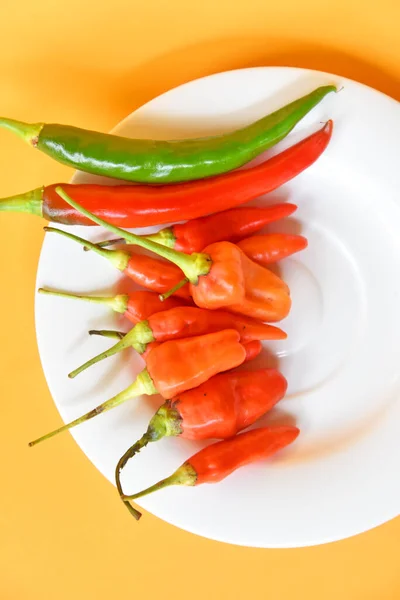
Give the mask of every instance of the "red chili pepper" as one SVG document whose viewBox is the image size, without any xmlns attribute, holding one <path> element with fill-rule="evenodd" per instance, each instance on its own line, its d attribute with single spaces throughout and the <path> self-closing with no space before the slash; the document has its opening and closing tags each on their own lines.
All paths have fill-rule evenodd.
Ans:
<svg viewBox="0 0 400 600">
<path fill-rule="evenodd" d="M 136 291 L 129 294 L 119 294 L 113 297 L 101 297 L 80 295 L 40 288 L 37 292 L 47 295 L 81 300 L 107 307 L 118 313 L 122 313 L 128 320 L 135 324 L 145 320 L 157 312 L 164 311 L 184 305 L 184 301 L 181 299 L 170 297 L 163 302 L 157 293 L 149 291 Z"/>
<path fill-rule="evenodd" d="M 225 211 L 189 221 L 183 224 L 176 224 L 169 228 L 147 237 L 159 243 L 187 253 L 200 252 L 207 246 L 217 241 L 235 241 L 260 230 L 267 224 L 291 215 L 297 208 L 295 204 L 283 203 L 265 207 L 241 207 Z"/>
<path fill-rule="evenodd" d="M 127 228 L 144 227 L 197 218 L 210 213 L 220 212 L 235 207 L 276 189 L 303 171 L 317 160 L 327 146 L 331 137 L 333 124 L 330 120 L 322 129 L 267 161 L 249 169 L 233 171 L 226 174 L 206 179 L 185 183 L 160 186 L 143 185 L 127 186 L 110 186 L 91 184 L 62 184 L 62 187 L 72 199 L 89 211 L 115 225 Z M 0 210 L 24 212 L 41 216 L 50 221 L 73 225 L 93 225 L 92 221 L 59 197 L 56 184 L 0 201 Z"/>
<path fill-rule="evenodd" d="M 236 241 L 260 230 L 267 224 L 291 215 L 297 208 L 295 204 L 284 203 L 262 207 L 240 207 L 192 220 L 182 224 L 176 224 L 170 227 L 163 229 L 152 235 L 145 237 L 160 244 L 186 253 L 201 252 L 206 246 L 219 241 Z M 118 243 L 124 242 L 123 237 L 98 243 L 97 247 L 106 247 Z"/>
<path fill-rule="evenodd" d="M 212 309 L 226 307 L 229 311 L 253 317 L 262 321 L 279 321 L 288 315 L 291 305 L 291 300 L 288 286 L 275 274 L 250 260 L 238 247 L 229 242 L 218 242 L 205 248 L 202 256 L 208 256 L 212 262 L 207 275 L 199 276 L 197 284 L 190 284 L 190 290 L 196 306 Z"/>
<path fill-rule="evenodd" d="M 148 344 L 155 342 L 163 342 L 173 339 L 185 338 L 202 335 L 227 329 L 235 329 L 240 335 L 240 340 L 242 344 L 255 340 L 285 339 L 286 335 L 281 329 L 249 318 L 223 311 L 210 311 L 194 307 L 179 307 L 157 313 L 137 324 L 119 341 L 113 346 L 94 357 L 70 373 L 68 377 L 73 378 L 91 366 L 127 348 L 133 348 L 142 355 Z"/>
<path fill-rule="evenodd" d="M 189 300 L 191 297 L 188 285 L 180 286 L 182 279 L 182 272 L 179 267 L 172 263 L 162 259 L 155 257 L 137 253 L 133 254 L 123 250 L 110 250 L 105 248 L 101 248 L 85 239 L 65 231 L 45 226 L 44 230 L 49 233 L 55 233 L 74 241 L 85 247 L 90 249 L 109 261 L 113 266 L 122 272 L 137 284 L 160 294 L 168 293 L 171 289 L 178 288 L 173 293 L 177 296 Z"/>
<path fill-rule="evenodd" d="M 239 340 L 241 335 L 235 330 L 230 329 L 190 338 L 167 341 L 160 344 L 149 352 L 146 358 L 147 367 L 138 376 L 133 384 L 109 400 L 82 416 L 52 432 L 45 435 L 29 444 L 31 446 L 73 427 L 117 406 L 130 399 L 142 395 L 151 395 L 160 393 L 164 398 L 169 399 L 182 392 L 202 384 L 217 373 L 229 370 L 243 363 L 247 354 Z"/>
<path fill-rule="evenodd" d="M 300 432 L 297 427 L 289 426 L 272 426 L 252 430 L 238 435 L 229 439 L 212 444 L 201 450 L 189 459 L 170 476 L 154 485 L 138 493 L 131 495 L 121 494 L 121 499 L 126 503 L 171 485 L 180 485 L 193 486 L 205 483 L 216 483 L 224 479 L 237 469 L 246 465 L 269 457 L 290 444 L 296 439 Z M 133 513 L 136 518 L 140 518 L 141 514 L 133 508 Z"/>
<path fill-rule="evenodd" d="M 244 363 L 250 361 L 257 357 L 261 352 L 263 347 L 261 342 L 258 340 L 254 340 L 250 342 L 244 343 L 243 342 L 243 346 L 246 352 Z M 125 332 L 113 330 L 90 330 L 88 335 L 94 335 L 114 339 L 121 340 L 126 336 Z M 145 361 L 150 351 L 156 347 L 161 343 L 159 342 L 153 342 L 146 345 L 146 349 L 141 355 Z"/>
<path fill-rule="evenodd" d="M 279 261 L 293 254 L 306 248 L 308 244 L 307 239 L 300 235 L 295 235 L 275 233 L 249 237 L 237 243 L 238 247 L 253 261 L 259 264 L 264 265 Z"/>
</svg>

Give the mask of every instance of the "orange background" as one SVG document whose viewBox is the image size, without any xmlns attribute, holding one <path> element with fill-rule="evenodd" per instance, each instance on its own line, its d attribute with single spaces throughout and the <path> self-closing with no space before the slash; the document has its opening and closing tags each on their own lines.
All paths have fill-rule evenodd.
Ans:
<svg viewBox="0 0 400 600">
<path fill-rule="evenodd" d="M 342 600 L 386 600 L 400 598 L 399 550 L 400 518 L 355 538 L 325 546 L 294 550 L 264 550 L 240 548 L 203 539 L 179 530 L 147 514 L 137 525 L 117 501 L 115 490 L 92 466 L 68 434 L 32 450 L 27 447 L 28 439 L 59 424 L 59 417 L 48 391 L 39 360 L 34 331 L 34 301 L 36 268 L 43 236 L 43 222 L 30 216 L 2 214 L 0 218 L 2 250 L 0 255 L 1 291 L 0 431 L 2 492 L 0 498 L 0 599 L 5 600 L 41 600 L 131 598 L 182 598 L 216 600 L 247 598 Z M 263 0 L 203 0 L 197 3 L 174 0 L 127 0 L 97 1 L 17 0 L 3 8 L 0 29 L 0 114 L 30 121 L 63 122 L 106 131 L 141 104 L 173 86 L 207 74 L 233 68 L 263 65 L 294 65 L 330 71 L 359 80 L 400 99 L 400 40 L 398 29 L 400 6 L 398 0 L 371 2 L 367 13 L 364 0 L 340 0 L 330 3 L 313 0 L 274 2 Z M 72 171 L 33 151 L 6 132 L 0 132 L 0 196 L 6 196 L 52 182 L 69 180 Z"/>
</svg>

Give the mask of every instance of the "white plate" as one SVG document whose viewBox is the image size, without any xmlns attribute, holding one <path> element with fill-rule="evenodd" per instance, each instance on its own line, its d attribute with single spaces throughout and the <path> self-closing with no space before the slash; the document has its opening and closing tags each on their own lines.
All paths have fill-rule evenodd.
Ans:
<svg viewBox="0 0 400 600">
<path fill-rule="evenodd" d="M 299 231 L 309 239 L 309 249 L 281 263 L 283 275 L 292 290 L 293 311 L 282 327 L 289 332 L 289 340 L 275 345 L 280 367 L 290 383 L 287 397 L 267 420 L 296 421 L 302 432 L 297 441 L 273 460 L 239 470 L 220 484 L 186 488 L 170 488 L 140 500 L 140 506 L 172 524 L 212 539 L 256 547 L 291 547 L 318 544 L 351 536 L 378 525 L 400 514 L 400 404 L 399 400 L 400 348 L 400 253 L 399 154 L 400 114 L 397 102 L 363 85 L 329 74 L 289 68 L 256 68 L 223 73 L 183 85 L 150 102 L 120 123 L 114 131 L 127 136 L 163 138 L 201 136 L 242 126 L 323 84 L 334 83 L 344 88 L 338 95 L 330 94 L 276 149 L 280 150 L 320 127 L 320 122 L 333 117 L 335 124 L 332 142 L 324 155 L 311 168 L 267 199 L 284 198 L 299 205 L 294 217 L 271 228 L 277 231 Z M 67 300 L 38 296 L 36 304 L 37 337 L 45 375 L 62 418 L 67 422 L 127 386 L 143 364 L 133 353 L 102 362 L 70 382 L 67 372 L 111 344 L 109 340 L 88 337 L 86 331 L 92 327 L 121 327 L 121 320 L 102 308 Z M 116 460 L 142 433 L 159 402 L 159 398 L 132 401 L 73 430 L 76 441 L 95 466 L 113 483 Z M 118 273 L 101 258 L 56 235 L 47 235 L 42 249 L 37 284 L 77 292 L 110 291 L 124 283 Z M 128 465 L 123 474 L 124 489 L 131 494 L 167 475 L 201 446 L 178 439 L 168 439 L 151 445 Z M 105 236 L 100 228 L 75 227 L 76 233 L 96 240 Z M 93 181 L 97 178 L 79 174 L 74 181 Z M 125 510 L 116 496 L 116 510 Z M 33 437 L 45 432 L 32 430 Z"/>
</svg>

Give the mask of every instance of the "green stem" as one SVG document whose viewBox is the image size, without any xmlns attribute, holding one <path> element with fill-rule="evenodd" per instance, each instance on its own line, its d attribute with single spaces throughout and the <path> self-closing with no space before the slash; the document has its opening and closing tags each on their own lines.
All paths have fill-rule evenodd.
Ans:
<svg viewBox="0 0 400 600">
<path fill-rule="evenodd" d="M 94 244 L 86 240 L 75 235 L 60 229 L 49 227 L 45 227 L 44 230 L 49 233 L 56 233 L 89 248 L 107 260 L 116 268 L 121 271 L 125 270 L 128 264 L 130 257 L 128 253 L 122 251 L 108 250 L 103 248 L 99 248 Z"/>
<path fill-rule="evenodd" d="M 110 308 L 116 312 L 123 314 L 127 309 L 129 299 L 129 295 L 117 295 L 113 297 L 101 297 L 89 296 L 74 294 L 63 292 L 55 291 L 43 288 L 39 288 L 38 293 L 46 295 L 54 296 L 64 298 L 68 298 L 81 300 L 95 304 L 98 304 L 106 306 Z"/>
<path fill-rule="evenodd" d="M 122 238 L 114 238 L 116 239 L 106 240 L 96 243 L 97 248 L 104 248 L 113 245 L 120 244 L 124 244 L 126 243 L 124 239 Z M 86 252 L 91 250 L 90 248 L 86 247 L 82 249 Z"/>
<path fill-rule="evenodd" d="M 195 253 L 189 255 L 164 246 L 145 238 L 128 232 L 107 222 L 88 211 L 75 201 L 63 190 L 61 186 L 57 186 L 56 191 L 62 199 L 85 216 L 100 225 L 120 236 L 130 243 L 140 246 L 176 264 L 184 273 L 191 283 L 196 284 L 199 276 L 205 275 L 210 271 L 211 265 L 211 259 L 207 254 Z"/>
<path fill-rule="evenodd" d="M 26 193 L 2 199 L 0 199 L 0 211 L 9 212 L 14 212 L 27 213 L 36 216 L 43 217 L 43 193 L 44 187 L 40 188 L 37 188 Z"/>
<path fill-rule="evenodd" d="M 132 495 L 122 495 L 121 498 L 124 501 L 134 500 L 169 486 L 174 485 L 180 485 L 193 486 L 196 484 L 197 476 L 196 472 L 189 462 L 186 462 L 180 467 L 170 476 L 149 487 L 142 491 Z"/>
<path fill-rule="evenodd" d="M 0 117 L 0 127 L 8 130 L 12 132 L 29 144 L 37 147 L 39 136 L 44 125 L 43 123 L 38 123 L 30 124 L 12 119 L 4 118 Z"/>
<path fill-rule="evenodd" d="M 145 236 L 147 240 L 150 240 L 169 248 L 174 248 L 176 242 L 176 238 L 173 231 L 173 227 L 168 227 L 158 231 L 157 233 Z"/>
<path fill-rule="evenodd" d="M 29 446 L 33 446 L 56 435 L 57 434 L 70 429 L 80 424 L 93 418 L 102 413 L 106 412 L 132 398 L 142 395 L 152 395 L 158 393 L 150 376 L 146 368 L 138 376 L 134 383 L 124 390 L 112 398 L 101 404 L 87 413 L 67 424 L 53 431 L 48 433 L 41 437 L 29 443 Z"/>
<path fill-rule="evenodd" d="M 120 459 L 116 467 L 115 476 L 116 483 L 119 494 L 122 496 L 123 492 L 120 480 L 121 471 L 129 460 L 150 442 L 158 441 L 164 437 L 177 436 L 182 433 L 181 424 L 182 419 L 178 411 L 167 402 L 160 407 L 151 420 L 147 430 L 140 440 L 131 446 Z M 133 508 L 128 501 L 123 501 L 135 518 L 140 518 L 140 513 Z"/>
<path fill-rule="evenodd" d="M 141 236 L 148 240 L 153 241 L 161 245 L 166 246 L 170 248 L 174 248 L 176 238 L 171 227 L 169 227 L 160 230 L 160 231 L 154 234 L 146 236 Z M 107 247 L 113 245 L 126 243 L 125 238 L 114 238 L 116 239 L 106 240 L 96 243 L 97 247 L 102 248 Z M 83 251 L 89 251 L 90 249 L 85 247 Z"/>
<path fill-rule="evenodd" d="M 142 354 L 146 349 L 147 344 L 155 341 L 152 331 L 147 321 L 141 321 L 134 326 L 119 342 L 106 351 L 102 352 L 85 363 L 70 373 L 69 373 L 68 377 L 72 379 L 91 366 L 127 348 L 133 347 L 138 352 Z"/>
<path fill-rule="evenodd" d="M 185 277 L 173 287 L 168 291 L 163 294 L 160 294 L 159 297 L 161 301 L 164 301 L 174 294 L 177 291 L 183 287 L 188 283 L 188 279 L 189 278 Z"/>
<path fill-rule="evenodd" d="M 93 335 L 100 336 L 113 339 L 122 339 L 125 337 L 126 333 L 124 332 L 112 330 L 90 330 L 88 335 Z"/>
</svg>

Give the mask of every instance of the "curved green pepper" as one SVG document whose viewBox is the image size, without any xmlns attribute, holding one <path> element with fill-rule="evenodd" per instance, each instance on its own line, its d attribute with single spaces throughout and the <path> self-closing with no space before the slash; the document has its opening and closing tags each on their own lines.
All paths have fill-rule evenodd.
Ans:
<svg viewBox="0 0 400 600">
<path fill-rule="evenodd" d="M 336 86 L 330 85 L 317 88 L 312 92 L 244 128 L 222 135 L 205 138 L 170 141 L 159 141 L 144 139 L 133 139 L 81 129 L 76 127 L 54 124 L 28 124 L 10 119 L 0 118 L 0 127 L 11 130 L 32 145 L 59 162 L 86 172 L 129 181 L 152 183 L 177 182 L 203 178 L 223 173 L 241 166 L 285 138 L 298 122 L 330 92 L 336 91 Z"/>
</svg>

